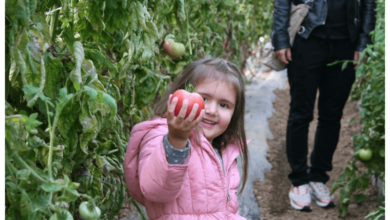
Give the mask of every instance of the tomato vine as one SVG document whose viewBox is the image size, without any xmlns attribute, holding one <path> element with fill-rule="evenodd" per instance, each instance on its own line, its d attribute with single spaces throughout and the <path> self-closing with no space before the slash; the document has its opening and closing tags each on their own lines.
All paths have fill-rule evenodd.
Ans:
<svg viewBox="0 0 390 220">
<path fill-rule="evenodd" d="M 357 202 L 363 201 L 366 197 L 365 193 L 356 194 L 356 190 L 366 190 L 370 183 L 372 176 L 382 181 L 382 195 L 386 194 L 384 186 L 385 180 L 385 83 L 385 22 L 384 18 L 385 12 L 385 0 L 377 0 L 376 17 L 376 23 L 375 30 L 370 33 L 373 44 L 368 46 L 363 52 L 361 62 L 365 55 L 369 55 L 368 62 L 360 65 L 356 71 L 356 80 L 352 90 L 351 97 L 353 101 L 361 100 L 360 109 L 362 129 L 360 133 L 353 136 L 353 140 L 355 151 L 353 159 L 346 168 L 342 169 L 342 174 L 337 181 L 333 182 L 332 193 L 340 188 L 340 203 L 339 212 L 341 216 L 346 216 L 351 199 L 353 199 Z M 385 214 L 383 201 L 379 208 L 366 217 L 370 219 L 381 219 Z M 366 156 L 362 152 L 368 152 Z M 343 62 L 345 67 L 347 62 Z"/>
</svg>

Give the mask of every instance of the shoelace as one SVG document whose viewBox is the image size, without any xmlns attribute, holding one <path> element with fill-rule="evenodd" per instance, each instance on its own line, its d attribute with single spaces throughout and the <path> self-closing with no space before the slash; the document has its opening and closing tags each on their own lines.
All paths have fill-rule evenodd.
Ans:
<svg viewBox="0 0 390 220">
<path fill-rule="evenodd" d="M 298 194 L 303 195 L 308 193 L 309 187 L 306 185 L 299 185 L 301 186 L 297 187 Z M 304 193 L 301 193 L 302 192 Z"/>
<path fill-rule="evenodd" d="M 317 187 L 319 190 L 319 191 L 323 192 L 327 192 L 328 191 L 327 187 L 322 183 L 319 182 L 315 183 L 314 183 Z"/>
</svg>

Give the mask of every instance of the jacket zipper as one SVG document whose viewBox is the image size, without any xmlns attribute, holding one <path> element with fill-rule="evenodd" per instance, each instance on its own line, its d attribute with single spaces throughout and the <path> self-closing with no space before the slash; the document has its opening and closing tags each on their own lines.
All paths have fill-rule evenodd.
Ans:
<svg viewBox="0 0 390 220">
<path fill-rule="evenodd" d="M 355 17 L 354 22 L 355 26 L 357 26 L 359 21 L 360 14 L 359 9 L 360 11 L 360 0 L 357 0 L 357 4 L 358 4 L 357 8 L 355 8 Z"/>
<path fill-rule="evenodd" d="M 327 5 L 327 0 L 324 0 L 324 1 L 326 5 L 325 17 L 324 18 L 323 24 L 324 26 L 326 21 L 327 15 L 327 10 L 328 12 Z"/>
<path fill-rule="evenodd" d="M 223 160 L 222 153 L 221 151 L 221 159 L 219 159 L 219 157 L 215 151 L 214 151 L 220 163 L 224 176 L 224 180 L 225 182 L 226 176 L 227 171 L 225 172 Z M 230 201 L 231 199 L 229 192 L 229 188 L 228 184 L 229 185 L 227 181 L 226 180 L 227 188 L 227 201 Z"/>
</svg>

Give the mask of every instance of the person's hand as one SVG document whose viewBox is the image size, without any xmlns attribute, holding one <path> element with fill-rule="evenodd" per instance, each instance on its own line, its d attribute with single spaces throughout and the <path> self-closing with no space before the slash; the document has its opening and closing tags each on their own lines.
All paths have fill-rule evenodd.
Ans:
<svg viewBox="0 0 390 220">
<path fill-rule="evenodd" d="M 167 110 L 167 120 L 169 132 L 168 137 L 169 142 L 174 148 L 181 149 L 185 148 L 188 139 L 192 131 L 200 122 L 203 118 L 206 111 L 202 110 L 199 116 L 194 120 L 196 113 L 198 109 L 198 104 L 194 104 L 191 112 L 187 118 L 184 117 L 187 111 L 188 105 L 188 100 L 184 100 L 179 114 L 175 117 L 174 112 L 175 108 L 178 101 L 177 97 L 174 97 L 170 103 L 170 101 L 172 94 L 168 97 Z"/>
<path fill-rule="evenodd" d="M 360 61 L 359 63 L 362 53 L 361 51 L 355 51 L 354 56 L 354 61 L 358 62 L 357 63 L 354 68 L 354 70 L 356 70 L 360 64 Z M 362 61 L 362 63 L 366 63 L 366 62 L 368 58 L 368 57 L 366 54 L 365 57 Z"/>
<path fill-rule="evenodd" d="M 292 61 L 291 54 L 291 49 L 289 48 L 283 48 L 285 49 L 281 49 L 276 51 L 275 52 L 279 60 L 284 63 L 287 64 L 290 62 L 288 61 Z"/>
</svg>

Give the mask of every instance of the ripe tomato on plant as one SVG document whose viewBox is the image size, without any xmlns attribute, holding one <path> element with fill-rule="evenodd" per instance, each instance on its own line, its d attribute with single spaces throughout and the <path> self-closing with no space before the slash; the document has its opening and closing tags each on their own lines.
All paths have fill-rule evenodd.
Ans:
<svg viewBox="0 0 390 220">
<path fill-rule="evenodd" d="M 188 101 L 188 107 L 185 117 L 186 119 L 191 112 L 191 111 L 194 105 L 194 104 L 198 104 L 198 109 L 197 111 L 194 119 L 196 119 L 199 115 L 202 109 L 204 109 L 205 106 L 204 101 L 202 96 L 197 93 L 191 93 L 186 91 L 186 90 L 181 89 L 174 92 L 170 100 L 171 102 L 173 98 L 177 96 L 178 100 L 177 104 L 175 108 L 174 115 L 176 116 L 178 115 L 180 111 L 184 100 L 187 99 Z"/>
</svg>

